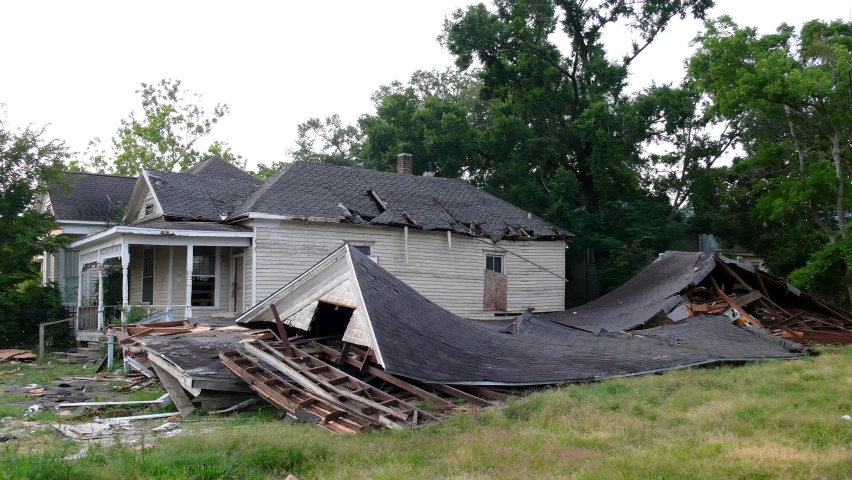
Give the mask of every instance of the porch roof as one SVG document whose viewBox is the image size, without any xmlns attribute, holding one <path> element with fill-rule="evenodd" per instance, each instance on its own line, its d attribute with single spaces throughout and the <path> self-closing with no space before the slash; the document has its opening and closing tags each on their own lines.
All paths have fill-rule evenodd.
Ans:
<svg viewBox="0 0 852 480">
<path fill-rule="evenodd" d="M 253 231 L 244 228 L 204 222 L 178 222 L 155 221 L 144 224 L 131 226 L 119 225 L 86 237 L 70 244 L 69 248 L 78 249 L 82 258 L 86 253 L 100 251 L 102 259 L 120 255 L 122 244 L 169 245 L 222 246 L 247 247 L 251 245 L 251 239 L 254 235 Z"/>
</svg>

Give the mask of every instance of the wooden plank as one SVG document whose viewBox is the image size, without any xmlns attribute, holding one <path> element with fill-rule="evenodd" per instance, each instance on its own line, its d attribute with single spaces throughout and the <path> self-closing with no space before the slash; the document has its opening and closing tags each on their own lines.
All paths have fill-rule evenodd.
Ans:
<svg viewBox="0 0 852 480">
<path fill-rule="evenodd" d="M 469 385 L 455 385 L 458 389 L 463 390 L 469 391 L 481 397 L 487 398 L 498 401 L 503 402 L 508 401 L 509 395 L 490 389 L 479 386 Z"/>
<path fill-rule="evenodd" d="M 177 379 L 169 373 L 155 364 L 152 364 L 153 367 L 160 381 L 163 385 L 175 405 L 178 409 L 180 415 L 186 417 L 194 411 L 195 407 Z"/>
<path fill-rule="evenodd" d="M 445 410 L 450 410 L 456 407 L 452 403 L 400 379 L 377 368 L 368 365 L 364 371 L 381 379 L 421 398 L 435 404 Z M 309 345 L 317 349 L 330 356 L 333 360 L 339 357 L 340 353 L 329 347 L 310 341 Z M 360 367 L 362 362 L 348 356 L 344 361 L 355 367 Z"/>
<path fill-rule="evenodd" d="M 711 280 L 716 288 L 717 292 L 726 303 L 740 313 L 741 317 L 750 323 L 758 326 L 762 327 L 761 323 L 755 319 L 744 310 L 731 299 L 727 296 L 719 286 L 714 277 L 710 275 Z"/>
<path fill-rule="evenodd" d="M 507 291 L 508 277 L 500 273 L 486 269 L 484 271 L 484 287 L 483 310 L 501 310 L 505 311 L 507 308 Z"/>
<path fill-rule="evenodd" d="M 300 364 L 294 359 L 285 357 L 275 346 L 262 341 L 258 341 L 260 348 L 265 348 L 271 355 L 280 355 L 280 360 L 297 369 L 307 377 L 321 385 L 332 393 L 340 395 L 401 420 L 407 420 L 410 415 L 403 411 L 417 411 L 417 408 L 400 399 L 378 389 L 344 372 L 301 350 L 294 348 L 299 360 L 305 362 Z M 336 376 L 331 378 L 313 374 L 312 369 L 323 368 L 327 372 Z M 438 420 L 437 418 L 425 412 L 421 412 L 425 420 Z M 347 384 L 356 387 L 349 391 L 338 386 Z M 394 406 L 400 406 L 403 408 L 390 408 L 384 404 L 392 402 Z M 385 401 L 380 404 L 374 401 L 374 397 Z M 366 398 L 358 394 L 363 393 Z M 317 367 L 309 368 L 315 364 Z"/>
<path fill-rule="evenodd" d="M 760 291 L 753 290 L 745 295 L 743 295 L 738 297 L 733 300 L 740 306 L 744 307 L 764 297 Z"/>
<path fill-rule="evenodd" d="M 444 384 L 426 383 L 430 387 L 466 401 L 474 405 L 481 406 L 494 406 L 492 402 L 485 400 L 474 395 L 460 390 Z"/>
<path fill-rule="evenodd" d="M 156 365 L 168 372 L 180 382 L 183 388 L 195 396 L 199 395 L 201 393 L 201 389 L 197 388 L 192 385 L 192 379 L 187 375 L 176 367 L 149 350 L 147 356 L 148 360 L 152 365 Z"/>
<path fill-rule="evenodd" d="M 270 309 L 274 317 L 277 327 L 279 335 L 279 341 L 281 341 L 288 356 L 292 357 L 293 353 L 286 331 L 278 313 L 277 308 L 274 304 L 270 304 Z"/>
<path fill-rule="evenodd" d="M 314 394 L 329 400 L 334 400 L 334 397 L 301 374 L 296 370 L 262 349 L 251 343 L 245 343 L 244 345 L 247 351 L 262 361 L 270 365 L 285 375 L 306 390 Z"/>
<path fill-rule="evenodd" d="M 97 402 L 76 402 L 62 403 L 56 406 L 61 408 L 70 407 L 93 406 L 111 406 L 134 405 L 151 405 L 163 403 L 169 395 L 164 395 L 155 400 L 141 401 L 119 401 Z"/>
<path fill-rule="evenodd" d="M 377 426 L 376 422 L 369 417 L 354 411 L 341 404 L 316 397 L 309 393 L 272 375 L 238 352 L 222 352 L 219 356 L 223 364 L 237 376 L 251 385 L 252 389 L 269 402 L 299 418 L 336 433 L 355 433 L 369 427 Z M 257 367 L 257 371 L 249 371 L 253 367 Z"/>
</svg>

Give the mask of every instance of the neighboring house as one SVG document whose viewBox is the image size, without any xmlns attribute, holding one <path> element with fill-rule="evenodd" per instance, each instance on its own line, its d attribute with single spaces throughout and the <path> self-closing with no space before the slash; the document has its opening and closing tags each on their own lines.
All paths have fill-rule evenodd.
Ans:
<svg viewBox="0 0 852 480">
<path fill-rule="evenodd" d="M 141 171 L 122 224 L 75 242 L 72 247 L 80 250 L 80 269 L 92 263 L 120 262 L 123 273 L 123 305 L 147 304 L 160 311 L 171 310 L 179 318 L 201 314 L 244 311 L 293 280 L 345 243 L 352 244 L 426 297 L 459 316 L 482 319 L 516 315 L 531 306 L 538 312 L 562 311 L 564 304 L 565 247 L 572 234 L 478 189 L 463 180 L 411 175 L 411 154 L 399 155 L 397 174 L 300 161 L 263 182 L 214 156 L 183 173 Z"/>
<path fill-rule="evenodd" d="M 136 181 L 136 177 L 131 177 L 73 172 L 67 172 L 68 187 L 64 188 L 54 184 L 50 185 L 48 192 L 38 200 L 37 209 L 42 212 L 51 211 L 60 227 L 53 233 L 57 235 L 66 235 L 78 239 L 106 229 L 110 221 L 115 222 L 128 202 Z M 63 303 L 69 306 L 78 305 L 79 266 L 77 250 L 65 248 L 54 254 L 44 254 L 35 260 L 40 264 L 43 283 L 56 282 L 63 293 Z"/>
<path fill-rule="evenodd" d="M 731 248 L 725 248 L 716 238 L 711 235 L 703 234 L 698 234 L 698 246 L 697 250 L 703 252 L 708 252 L 712 250 L 718 252 L 725 252 L 733 258 L 740 262 L 750 265 L 755 268 L 766 271 L 764 259 L 758 255 L 752 252 L 747 249 L 737 245 Z"/>
</svg>

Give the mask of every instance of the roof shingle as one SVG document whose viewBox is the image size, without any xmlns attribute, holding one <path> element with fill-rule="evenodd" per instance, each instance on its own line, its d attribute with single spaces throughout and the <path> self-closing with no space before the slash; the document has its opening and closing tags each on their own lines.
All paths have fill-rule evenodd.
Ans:
<svg viewBox="0 0 852 480">
<path fill-rule="evenodd" d="M 126 206 L 130 200 L 136 181 L 135 177 L 119 176 L 79 172 L 66 172 L 70 185 L 68 191 L 56 184 L 50 185 L 49 190 L 50 199 L 55 218 L 59 220 L 106 222 L 113 219 L 119 212 L 116 206 Z"/>
</svg>

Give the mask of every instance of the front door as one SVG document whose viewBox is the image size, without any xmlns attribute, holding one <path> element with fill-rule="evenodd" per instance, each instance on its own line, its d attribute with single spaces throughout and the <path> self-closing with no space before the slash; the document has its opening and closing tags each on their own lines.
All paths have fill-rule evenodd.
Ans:
<svg viewBox="0 0 852 480">
<path fill-rule="evenodd" d="M 244 311 L 243 306 L 244 289 L 243 285 L 244 279 L 244 257 L 235 257 L 234 262 L 234 277 L 233 286 L 234 312 L 240 312 Z"/>
</svg>

